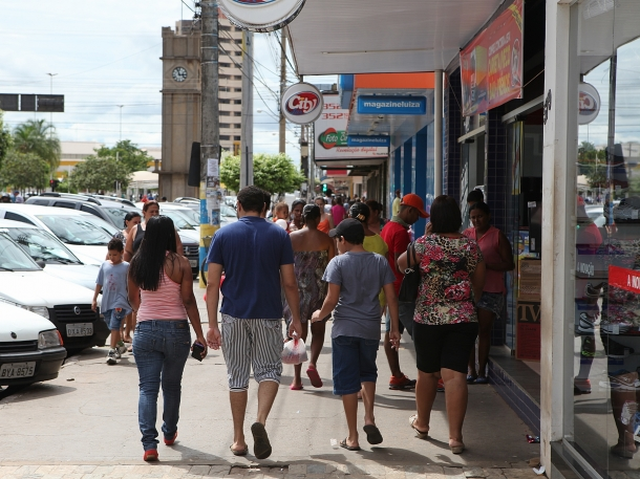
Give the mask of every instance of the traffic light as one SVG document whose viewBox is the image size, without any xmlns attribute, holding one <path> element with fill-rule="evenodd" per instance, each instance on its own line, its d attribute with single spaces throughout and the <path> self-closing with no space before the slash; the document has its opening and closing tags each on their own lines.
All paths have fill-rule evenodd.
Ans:
<svg viewBox="0 0 640 479">
<path fill-rule="evenodd" d="M 322 184 L 322 191 L 325 195 L 327 193 L 328 189 L 328 185 L 326 184 Z"/>
<path fill-rule="evenodd" d="M 56 184 L 56 180 L 52 179 L 50 179 L 50 186 L 52 191 L 55 191 Z"/>
</svg>

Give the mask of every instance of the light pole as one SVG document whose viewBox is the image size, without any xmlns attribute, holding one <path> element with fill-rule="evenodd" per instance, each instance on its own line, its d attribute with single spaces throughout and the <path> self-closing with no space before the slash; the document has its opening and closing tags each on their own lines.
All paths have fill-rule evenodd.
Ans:
<svg viewBox="0 0 640 479">
<path fill-rule="evenodd" d="M 59 74 L 55 73 L 48 73 L 46 74 L 50 76 L 50 93 L 52 96 L 53 92 L 53 77 Z M 50 115 L 50 138 L 52 134 L 52 125 L 53 127 L 52 118 L 53 112 L 51 112 Z"/>
<path fill-rule="evenodd" d="M 119 141 L 122 141 L 122 108 L 126 105 L 117 105 L 120 109 L 120 114 L 119 133 Z"/>
</svg>

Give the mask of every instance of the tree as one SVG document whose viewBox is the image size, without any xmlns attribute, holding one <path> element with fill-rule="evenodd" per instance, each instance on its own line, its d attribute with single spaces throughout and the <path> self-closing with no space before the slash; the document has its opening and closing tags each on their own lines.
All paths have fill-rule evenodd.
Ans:
<svg viewBox="0 0 640 479">
<path fill-rule="evenodd" d="M 16 151 L 23 153 L 32 153 L 43 159 L 49 166 L 49 173 L 53 173 L 59 167 L 61 151 L 60 142 L 55 133 L 55 126 L 42 120 L 30 120 L 17 126 L 14 131 L 13 136 L 13 146 Z"/>
<path fill-rule="evenodd" d="M 3 162 L 12 144 L 12 138 L 10 132 L 4 127 L 3 118 L 3 114 L 0 110 L 0 171 L 2 168 Z"/>
<path fill-rule="evenodd" d="M 290 158 L 282 153 L 277 154 L 258 154 L 254 155 L 254 185 L 259 187 L 270 193 L 279 195 L 299 189 L 301 183 L 307 180 L 297 171 Z M 240 157 L 236 156 L 228 156 L 222 162 L 220 169 L 220 180 L 229 189 L 233 191 L 239 191 L 240 169 Z"/>
<path fill-rule="evenodd" d="M 583 141 L 578 148 L 578 162 L 577 166 L 578 174 L 585 175 L 588 181 L 590 188 L 594 189 L 606 187 L 607 181 L 607 162 L 605 149 L 597 149 L 593 143 Z"/>
<path fill-rule="evenodd" d="M 131 172 L 127 171 L 126 167 L 115 159 L 111 157 L 103 158 L 99 158 L 95 155 L 91 155 L 83 162 L 76 165 L 69 178 L 69 182 L 78 190 L 88 190 L 94 192 L 115 190 L 116 182 L 120 183 L 122 188 L 126 188 L 130 180 Z"/>
<path fill-rule="evenodd" d="M 146 170 L 151 162 L 155 160 L 147 152 L 140 149 L 129 140 L 120 140 L 114 147 L 110 148 L 104 146 L 95 151 L 98 158 L 111 158 L 115 159 L 124 166 L 129 173 Z"/>
<path fill-rule="evenodd" d="M 48 185 L 50 171 L 47 162 L 39 156 L 33 153 L 24 153 L 13 150 L 10 150 L 6 157 L 0 172 L 0 177 L 3 183 L 21 190 L 31 188 L 42 190 Z"/>
</svg>

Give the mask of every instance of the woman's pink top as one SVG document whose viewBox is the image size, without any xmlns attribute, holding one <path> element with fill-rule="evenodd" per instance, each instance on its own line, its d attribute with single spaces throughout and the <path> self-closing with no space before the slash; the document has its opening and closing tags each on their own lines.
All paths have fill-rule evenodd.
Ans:
<svg viewBox="0 0 640 479">
<path fill-rule="evenodd" d="M 187 319 L 187 313 L 181 295 L 181 285 L 173 281 L 166 273 L 163 268 L 162 276 L 157 290 L 153 291 L 140 289 L 141 303 L 137 313 L 137 322 L 152 320 L 178 320 Z"/>
<path fill-rule="evenodd" d="M 336 226 L 345 218 L 346 214 L 343 206 L 338 204 L 335 204 L 331 209 L 331 214 L 333 218 L 334 225 Z"/>
<path fill-rule="evenodd" d="M 476 240 L 482 252 L 485 264 L 501 262 L 502 260 L 499 253 L 499 246 L 500 230 L 494 226 L 490 226 L 487 232 L 478 239 L 476 236 L 476 230 L 472 227 L 465 230 L 463 234 L 472 239 Z M 498 294 L 505 294 L 506 290 L 504 282 L 504 271 L 497 271 L 486 268 L 485 281 L 483 292 Z"/>
</svg>

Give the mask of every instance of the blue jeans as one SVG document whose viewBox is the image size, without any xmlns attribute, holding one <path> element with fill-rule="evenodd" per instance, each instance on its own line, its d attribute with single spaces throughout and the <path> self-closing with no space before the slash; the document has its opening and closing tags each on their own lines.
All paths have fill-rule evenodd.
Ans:
<svg viewBox="0 0 640 479">
<path fill-rule="evenodd" d="M 137 323 L 133 343 L 133 352 L 139 376 L 139 401 L 138 408 L 139 424 L 144 450 L 156 449 L 158 432 L 156 428 L 157 410 L 157 401 L 160 383 L 162 383 L 164 405 L 163 410 L 163 424 L 162 428 L 165 438 L 172 438 L 177 430 L 181 392 L 181 381 L 185 363 L 189 355 L 191 341 L 189 324 L 186 320 L 151 320 Z"/>
</svg>

